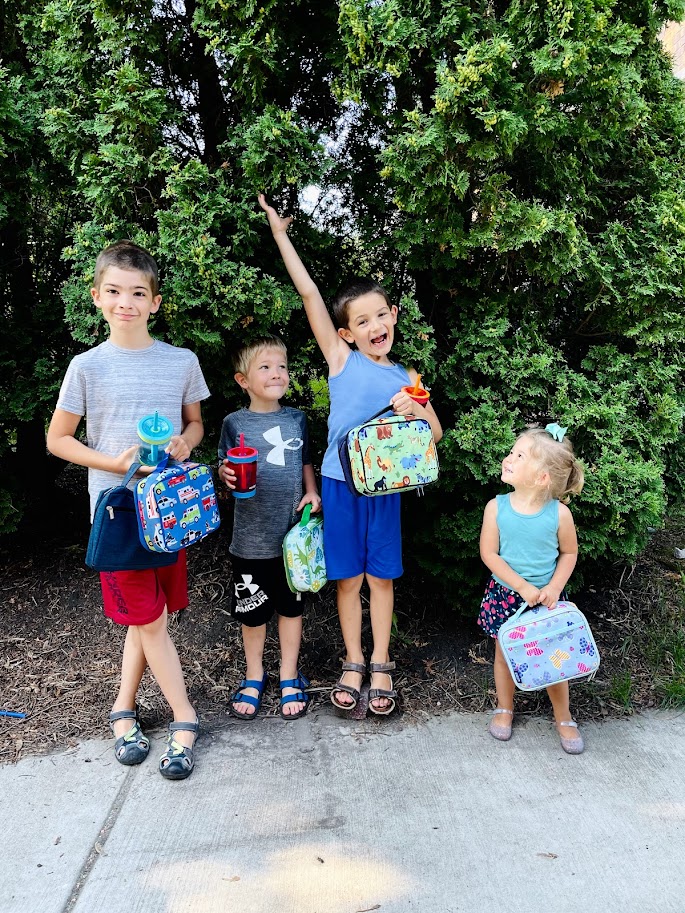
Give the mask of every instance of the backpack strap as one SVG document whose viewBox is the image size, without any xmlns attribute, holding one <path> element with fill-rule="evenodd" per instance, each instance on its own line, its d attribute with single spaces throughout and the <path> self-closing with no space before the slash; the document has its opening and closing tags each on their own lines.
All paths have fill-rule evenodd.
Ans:
<svg viewBox="0 0 685 913">
<path fill-rule="evenodd" d="M 126 487 L 133 478 L 136 472 L 141 466 L 140 462 L 134 461 L 131 465 L 122 482 L 122 486 Z"/>
<path fill-rule="evenodd" d="M 385 413 L 389 411 L 393 411 L 392 403 L 387 405 L 375 413 L 366 420 L 363 424 L 381 416 Z"/>
</svg>

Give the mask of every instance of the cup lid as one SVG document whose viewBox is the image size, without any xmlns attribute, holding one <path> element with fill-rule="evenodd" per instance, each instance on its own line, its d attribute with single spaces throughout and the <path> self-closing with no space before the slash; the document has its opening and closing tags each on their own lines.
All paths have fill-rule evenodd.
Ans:
<svg viewBox="0 0 685 913">
<path fill-rule="evenodd" d="M 227 459 L 235 459 L 235 458 L 244 460 L 253 459 L 258 456 L 258 450 L 248 446 L 244 446 L 243 448 L 239 447 L 230 448 L 227 452 Z"/>
<path fill-rule="evenodd" d="M 173 425 L 169 419 L 156 413 L 141 418 L 137 426 L 137 431 L 138 435 L 143 442 L 150 444 L 159 444 L 168 442 L 173 434 Z"/>
</svg>

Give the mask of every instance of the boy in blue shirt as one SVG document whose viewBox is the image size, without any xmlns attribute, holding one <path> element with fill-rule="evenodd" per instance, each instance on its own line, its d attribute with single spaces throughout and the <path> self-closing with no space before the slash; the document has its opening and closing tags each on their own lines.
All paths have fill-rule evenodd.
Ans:
<svg viewBox="0 0 685 913">
<path fill-rule="evenodd" d="M 137 423 L 141 417 L 157 410 L 171 420 L 175 431 L 166 450 L 176 460 L 186 460 L 204 436 L 200 402 L 210 395 L 195 354 L 151 338 L 147 320 L 160 308 L 157 265 L 148 252 L 129 241 L 120 241 L 101 252 L 96 261 L 92 298 L 109 326 L 109 340 L 73 358 L 65 376 L 47 436 L 48 450 L 64 460 L 87 467 L 92 519 L 99 492 L 119 484 L 138 454 Z M 167 748 L 159 763 L 159 771 L 166 779 L 185 779 L 194 767 L 193 747 L 200 724 L 189 700 L 178 655 L 167 629 L 167 615 L 188 605 L 185 551 L 181 551 L 175 565 L 154 569 L 100 573 L 105 615 L 127 629 L 123 652 L 120 688 L 109 718 L 115 738 L 115 758 L 124 765 L 140 764 L 149 752 L 149 741 L 140 728 L 135 708 L 136 694 L 145 669 L 149 666 L 173 712 L 174 722 L 169 725 Z M 85 415 L 87 443 L 82 443 L 75 433 Z"/>
<path fill-rule="evenodd" d="M 302 631 L 302 601 L 289 589 L 285 573 L 282 548 L 283 539 L 307 503 L 315 513 L 322 508 L 310 457 L 306 417 L 302 411 L 280 404 L 289 384 L 286 346 L 277 336 L 266 336 L 244 345 L 234 358 L 235 380 L 249 396 L 249 406 L 227 416 L 223 422 L 218 452 L 220 478 L 233 490 L 237 476 L 226 460 L 227 451 L 239 445 L 243 436 L 244 445 L 258 450 L 256 488 L 252 497 L 235 499 L 233 535 L 230 548 L 233 582 L 232 614 L 241 622 L 247 674 L 229 700 L 229 713 L 244 721 L 254 720 L 260 708 L 267 681 L 263 660 L 268 621 L 277 613 L 281 655 L 279 685 L 281 691 L 280 712 L 284 719 L 293 720 L 305 714 L 309 698 L 305 692 L 310 683 L 299 671 L 298 662 Z"/>
<path fill-rule="evenodd" d="M 324 547 L 328 579 L 337 581 L 337 604 L 346 653 L 342 675 L 331 694 L 332 703 L 341 710 L 351 711 L 358 702 L 366 670 L 361 638 L 362 620 L 360 589 L 365 577 L 369 586 L 373 650 L 370 661 L 371 683 L 368 706 L 373 714 L 387 715 L 395 708 L 397 696 L 390 674 L 396 666 L 390 661 L 389 650 L 394 600 L 393 580 L 403 573 L 402 561 L 399 493 L 375 498 L 356 497 L 347 489 L 336 446 L 341 436 L 390 402 L 396 414 L 421 416 L 429 422 L 436 442 L 442 438 L 442 428 L 431 404 L 421 405 L 414 402 L 401 388 L 416 383 L 417 373 L 389 360 L 397 317 L 397 306 L 391 305 L 382 286 L 370 280 L 360 280 L 338 293 L 333 303 L 334 324 L 317 287 L 306 270 L 286 233 L 292 218 L 281 218 L 261 194 L 258 202 L 267 215 L 271 230 L 291 279 L 302 299 L 310 326 L 329 367 L 330 406 L 328 444 L 322 467 L 322 498 L 326 521 L 324 525 Z"/>
</svg>

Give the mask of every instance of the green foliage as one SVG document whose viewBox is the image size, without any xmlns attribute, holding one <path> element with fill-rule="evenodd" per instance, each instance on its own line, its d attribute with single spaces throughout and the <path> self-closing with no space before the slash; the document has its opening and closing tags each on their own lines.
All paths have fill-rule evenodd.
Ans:
<svg viewBox="0 0 685 913">
<path fill-rule="evenodd" d="M 6 333 L 0 358 L 3 433 L 0 454 L 9 482 L 0 502 L 0 529 L 10 529 L 21 513 L 21 485 L 14 474 L 30 422 L 45 425 L 66 363 L 75 350 L 105 338 L 89 294 L 96 254 L 106 243 L 127 236 L 149 248 L 161 266 L 163 302 L 152 332 L 197 351 L 214 395 L 204 411 L 209 440 L 217 437 L 220 417 L 240 401 L 229 360 L 232 348 L 253 334 L 277 330 L 290 346 L 293 382 L 289 401 L 309 409 L 315 446 L 323 447 L 327 402 L 324 365 L 255 199 L 263 189 L 280 208 L 296 214 L 292 237 L 326 298 L 355 272 L 378 276 L 400 306 L 396 357 L 424 374 L 446 431 L 440 450 L 441 483 L 424 498 L 404 502 L 414 555 L 445 584 L 477 589 L 482 573 L 477 542 L 484 503 L 499 490 L 499 464 L 518 431 L 528 422 L 555 420 L 566 425 L 586 468 L 586 487 L 574 504 L 585 568 L 635 557 L 672 502 L 681 499 L 685 465 L 682 304 L 685 281 L 685 114 L 682 85 L 674 79 L 657 37 L 663 21 L 685 16 L 685 3 L 578 0 L 524 3 L 345 0 L 334 6 L 307 0 L 149 2 L 84 0 L 35 4 L 11 0 L 0 16 L 0 162 L 17 178 L 0 186 L 1 269 Z M 321 194 L 312 214 L 301 192 L 312 185 Z"/>
</svg>

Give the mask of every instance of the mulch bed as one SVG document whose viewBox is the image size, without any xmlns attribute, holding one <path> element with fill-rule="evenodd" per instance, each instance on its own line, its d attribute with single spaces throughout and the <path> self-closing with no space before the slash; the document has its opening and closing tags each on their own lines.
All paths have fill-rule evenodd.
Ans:
<svg viewBox="0 0 685 913">
<path fill-rule="evenodd" d="M 117 688 L 124 630 L 102 617 L 98 576 L 83 565 L 88 529 L 82 506 L 69 499 L 54 511 L 61 519 L 61 532 L 37 530 L 0 542 L 0 709 L 26 713 L 25 720 L 0 718 L 0 761 L 15 761 L 25 755 L 70 747 L 83 738 L 109 738 L 107 715 Z M 397 584 L 397 630 L 390 648 L 399 668 L 395 681 L 401 693 L 400 711 L 406 720 L 415 721 L 452 710 L 483 711 L 493 706 L 492 642 L 480 635 L 475 625 L 476 603 L 470 619 L 459 613 L 464 610 L 412 570 Z M 666 597 L 682 601 L 682 562 L 673 561 L 673 535 L 656 532 L 645 555 L 632 568 L 616 568 L 602 589 L 594 586 L 576 598 L 588 616 L 603 658 L 596 680 L 574 687 L 572 707 L 579 720 L 600 718 L 655 706 L 659 701 L 653 674 L 638 644 L 653 607 Z M 171 617 L 170 628 L 182 660 L 191 697 L 205 724 L 218 727 L 226 721 L 226 701 L 244 672 L 238 625 L 228 614 L 230 573 L 228 554 L 230 521 L 216 533 L 189 550 L 190 608 Z M 333 585 L 307 600 L 301 666 L 312 681 L 315 705 L 331 708 L 327 691 L 339 675 L 342 652 Z M 154 680 L 146 673 L 138 700 L 145 727 L 164 726 L 169 713 Z M 517 696 L 517 712 L 550 714 L 545 693 Z M 266 669 L 278 670 L 275 625 L 267 640 Z M 270 688 L 261 711 L 271 715 L 278 713 L 278 691 Z M 616 684 L 631 676 L 630 702 L 616 698 Z M 365 611 L 365 640 L 370 643 L 369 620 Z"/>
</svg>

